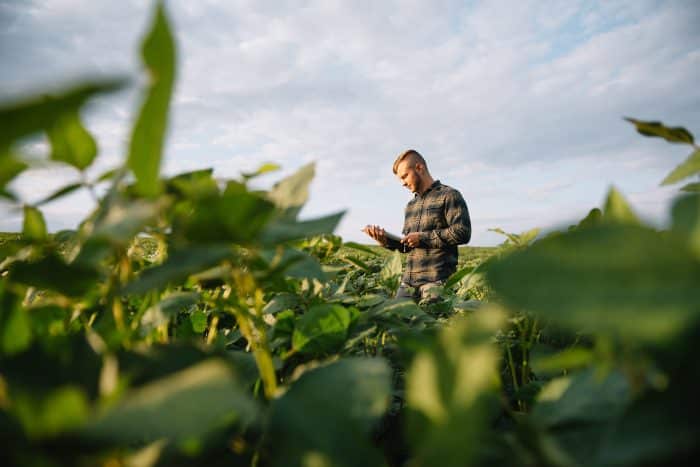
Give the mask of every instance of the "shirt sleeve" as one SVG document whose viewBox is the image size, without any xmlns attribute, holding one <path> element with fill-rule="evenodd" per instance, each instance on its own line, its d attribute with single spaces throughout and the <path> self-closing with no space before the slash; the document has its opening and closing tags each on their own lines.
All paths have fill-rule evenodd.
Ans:
<svg viewBox="0 0 700 467">
<path fill-rule="evenodd" d="M 471 235 L 471 224 L 468 209 L 466 203 L 459 191 L 453 190 L 446 195 L 444 206 L 445 219 L 447 224 L 446 228 L 421 232 L 421 243 L 428 248 L 442 248 L 446 246 L 453 245 L 465 244 L 469 242 Z"/>
</svg>

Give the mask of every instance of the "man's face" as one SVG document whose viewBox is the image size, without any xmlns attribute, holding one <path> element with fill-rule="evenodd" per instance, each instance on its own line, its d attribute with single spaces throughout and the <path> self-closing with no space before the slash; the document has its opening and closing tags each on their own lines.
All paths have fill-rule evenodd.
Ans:
<svg viewBox="0 0 700 467">
<path fill-rule="evenodd" d="M 405 187 L 415 194 L 420 189 L 421 176 L 419 164 L 413 163 L 405 159 L 404 161 L 400 162 L 397 168 L 397 176 L 404 187 Z"/>
</svg>

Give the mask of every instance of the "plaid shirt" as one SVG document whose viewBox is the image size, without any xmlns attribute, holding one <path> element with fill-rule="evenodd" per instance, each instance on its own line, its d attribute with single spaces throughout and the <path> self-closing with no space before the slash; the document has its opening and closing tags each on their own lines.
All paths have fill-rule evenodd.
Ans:
<svg viewBox="0 0 700 467">
<path fill-rule="evenodd" d="M 467 206 L 459 191 L 435 181 L 423 195 L 416 194 L 406 207 L 403 231 L 404 235 L 414 232 L 421 232 L 419 247 L 408 250 L 406 265 L 403 274 L 402 281 L 413 287 L 426 283 L 445 280 L 456 271 L 458 259 L 458 245 L 468 243 L 471 235 L 471 224 Z M 386 246 L 403 251 L 403 245 L 391 242 Z"/>
</svg>

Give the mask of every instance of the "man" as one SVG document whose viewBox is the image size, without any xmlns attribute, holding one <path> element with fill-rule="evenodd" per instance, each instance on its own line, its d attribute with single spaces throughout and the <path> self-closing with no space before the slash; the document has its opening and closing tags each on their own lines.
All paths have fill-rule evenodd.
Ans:
<svg viewBox="0 0 700 467">
<path fill-rule="evenodd" d="M 414 197 L 408 203 L 405 209 L 405 219 L 401 239 L 393 238 L 386 233 L 384 229 L 376 225 L 368 225 L 362 230 L 383 246 L 390 249 L 408 253 L 406 265 L 396 297 L 434 301 L 438 296 L 435 286 L 442 286 L 447 278 L 456 271 L 458 259 L 458 245 L 468 243 L 471 235 L 471 224 L 467 206 L 460 192 L 433 179 L 429 171 L 425 160 L 417 151 L 410 149 L 399 155 L 393 165 L 393 171 L 404 187 L 414 193 Z"/>
</svg>

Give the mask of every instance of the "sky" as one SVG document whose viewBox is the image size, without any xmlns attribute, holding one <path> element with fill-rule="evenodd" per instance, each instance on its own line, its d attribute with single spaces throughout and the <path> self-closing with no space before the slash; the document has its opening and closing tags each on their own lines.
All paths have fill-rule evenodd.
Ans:
<svg viewBox="0 0 700 467">
<path fill-rule="evenodd" d="M 469 208 L 473 229 L 471 246 L 491 246 L 506 239 L 488 229 L 499 228 L 514 234 L 537 227 L 548 230 L 575 224 L 593 207 L 601 206 L 611 185 L 621 191 L 641 217 L 659 227 L 667 223 L 669 206 L 680 185 L 660 187 L 660 180 L 691 153 L 689 147 L 640 136 L 622 117 L 626 116 L 683 126 L 700 137 L 700 1 L 603 0 L 516 0 L 296 1 L 180 0 L 166 2 L 178 46 L 178 72 L 162 169 L 165 175 L 212 167 L 217 178 L 232 178 L 272 161 L 282 169 L 259 179 L 256 184 L 263 189 L 307 163 L 316 162 L 316 173 L 302 217 L 307 218 L 348 210 L 336 232 L 347 241 L 373 242 L 359 230 L 367 224 L 378 224 L 395 233 L 401 232 L 404 205 L 413 195 L 397 181 L 391 169 L 395 157 L 409 147 L 422 153 L 434 178 L 461 191 Z M 118 94 L 96 98 L 83 111 L 84 122 L 99 143 L 100 155 L 87 174 L 93 177 L 125 160 L 131 128 L 145 82 L 139 58 L 140 41 L 151 20 L 154 3 L 140 0 L 0 0 L 0 101 L 12 100 L 47 88 L 58 89 L 86 77 L 131 76 L 132 86 Z M 47 163 L 47 143 L 34 138 L 23 147 L 36 163 L 10 186 L 23 202 L 30 204 L 81 176 L 73 168 Z M 95 207 L 87 193 L 81 192 L 42 207 L 50 231 L 73 228 Z M 0 203 L 0 232 L 21 229 L 22 210 Z"/>
</svg>

